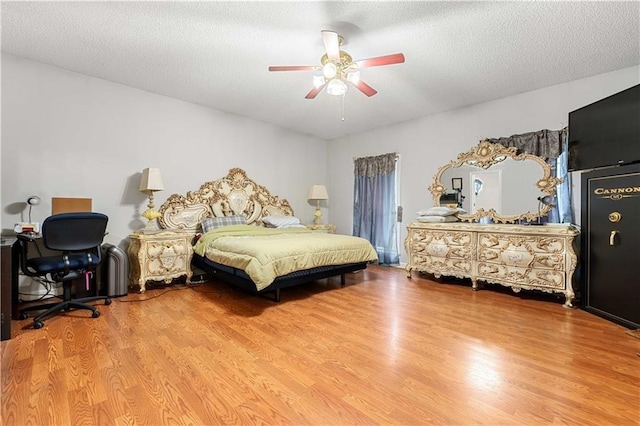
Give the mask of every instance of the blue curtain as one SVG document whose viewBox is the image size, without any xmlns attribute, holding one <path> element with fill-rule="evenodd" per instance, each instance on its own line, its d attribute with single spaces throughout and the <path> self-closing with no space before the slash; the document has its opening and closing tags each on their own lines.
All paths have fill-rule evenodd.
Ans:
<svg viewBox="0 0 640 426">
<path fill-rule="evenodd" d="M 558 195 L 557 191 L 560 186 L 561 185 L 557 185 L 556 190 L 556 194 L 554 197 L 552 207 L 549 211 L 547 215 L 538 219 L 542 223 L 560 223 L 560 220 L 558 204 Z M 551 167 L 553 175 L 559 177 L 557 168 L 558 160 L 557 158 L 549 158 L 546 162 Z M 539 206 L 542 207 L 542 205 Z"/>
<path fill-rule="evenodd" d="M 562 136 L 562 145 L 563 149 L 556 162 L 556 177 L 562 178 L 562 182 L 556 187 L 557 199 L 558 221 L 560 223 L 574 223 L 573 212 L 571 198 L 571 181 L 568 169 L 568 129 L 563 129 Z"/>
<path fill-rule="evenodd" d="M 555 176 L 561 179 L 561 183 L 556 186 L 556 193 L 554 202 L 554 206 L 550 211 L 547 217 L 542 218 L 542 221 L 548 223 L 574 223 L 574 219 L 571 198 L 571 181 L 568 169 L 568 131 L 566 128 L 559 132 L 562 148 L 562 150 L 556 158 L 549 158 L 547 161 L 555 172 Z"/>
<path fill-rule="evenodd" d="M 387 265 L 399 264 L 396 230 L 396 164 L 398 156 L 395 152 L 379 156 L 359 158 L 355 160 L 353 235 L 368 239 L 377 252 L 380 264 Z"/>
</svg>

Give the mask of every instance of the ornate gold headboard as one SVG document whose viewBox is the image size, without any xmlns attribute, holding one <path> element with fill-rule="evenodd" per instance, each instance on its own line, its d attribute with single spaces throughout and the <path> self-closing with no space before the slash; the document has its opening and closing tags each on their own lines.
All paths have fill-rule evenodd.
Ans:
<svg viewBox="0 0 640 426">
<path fill-rule="evenodd" d="M 162 228 L 198 231 L 202 220 L 209 217 L 218 217 L 245 214 L 248 224 L 262 224 L 261 219 L 265 216 L 285 216 L 294 214 L 293 210 L 287 200 L 274 196 L 263 186 L 248 178 L 245 171 L 239 168 L 231 168 L 227 176 L 217 180 L 205 183 L 196 191 L 190 191 L 184 196 L 177 194 L 171 195 L 159 210 L 161 216 L 159 220 Z"/>
</svg>

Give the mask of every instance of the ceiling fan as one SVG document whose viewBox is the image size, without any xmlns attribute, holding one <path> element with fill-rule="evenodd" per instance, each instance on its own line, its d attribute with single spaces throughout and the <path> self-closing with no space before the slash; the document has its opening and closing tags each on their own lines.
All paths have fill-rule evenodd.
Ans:
<svg viewBox="0 0 640 426">
<path fill-rule="evenodd" d="M 367 84 L 360 80 L 360 68 L 380 66 L 401 63 L 405 61 L 404 55 L 400 53 L 376 57 L 354 61 L 350 55 L 339 48 L 345 40 L 334 31 L 324 30 L 321 33 L 326 52 L 320 59 L 321 65 L 279 66 L 270 66 L 268 71 L 323 71 L 313 77 L 313 88 L 306 94 L 305 99 L 314 99 L 326 85 L 328 95 L 344 95 L 348 89 L 347 82 L 369 97 L 374 95 L 378 92 Z"/>
</svg>

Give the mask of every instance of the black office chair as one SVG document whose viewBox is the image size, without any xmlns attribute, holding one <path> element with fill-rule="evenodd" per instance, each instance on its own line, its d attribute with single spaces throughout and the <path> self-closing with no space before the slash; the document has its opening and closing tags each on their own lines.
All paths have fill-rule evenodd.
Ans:
<svg viewBox="0 0 640 426">
<path fill-rule="evenodd" d="M 56 303 L 49 303 L 25 308 L 20 311 L 21 320 L 28 318 L 28 312 L 46 310 L 34 318 L 34 328 L 38 329 L 43 326 L 43 318 L 61 311 L 68 311 L 74 308 L 91 310 L 94 318 L 100 315 L 99 311 L 93 306 L 86 303 L 97 300 L 105 300 L 105 305 L 109 305 L 112 301 L 106 296 L 95 296 L 72 299 L 72 280 L 87 279 L 86 274 L 95 274 L 95 270 L 101 260 L 101 245 L 105 234 L 108 218 L 105 214 L 97 213 L 64 213 L 50 216 L 44 220 L 42 227 L 42 237 L 44 246 L 48 249 L 60 252 L 54 255 L 29 258 L 28 247 L 35 240 L 24 235 L 17 236 L 21 247 L 20 263 L 23 273 L 28 276 L 41 277 L 56 282 L 61 282 L 63 287 L 62 302 Z"/>
</svg>

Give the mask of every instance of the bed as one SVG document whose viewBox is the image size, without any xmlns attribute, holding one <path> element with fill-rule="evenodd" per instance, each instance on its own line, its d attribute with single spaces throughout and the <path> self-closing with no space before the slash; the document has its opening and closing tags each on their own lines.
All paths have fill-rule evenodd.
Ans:
<svg viewBox="0 0 640 426">
<path fill-rule="evenodd" d="M 341 276 L 341 286 L 345 286 L 345 274 L 365 269 L 369 263 L 376 263 L 378 258 L 375 250 L 367 240 L 357 237 L 311 231 L 301 224 L 287 200 L 271 194 L 268 189 L 249 178 L 244 170 L 235 167 L 223 178 L 202 184 L 198 190 L 189 192 L 185 195 L 174 194 L 159 208 L 161 228 L 172 230 L 186 230 L 194 233 L 194 252 L 192 264 L 220 280 L 258 294 L 273 293 L 275 301 L 279 302 L 281 289 L 335 276 Z"/>
</svg>

